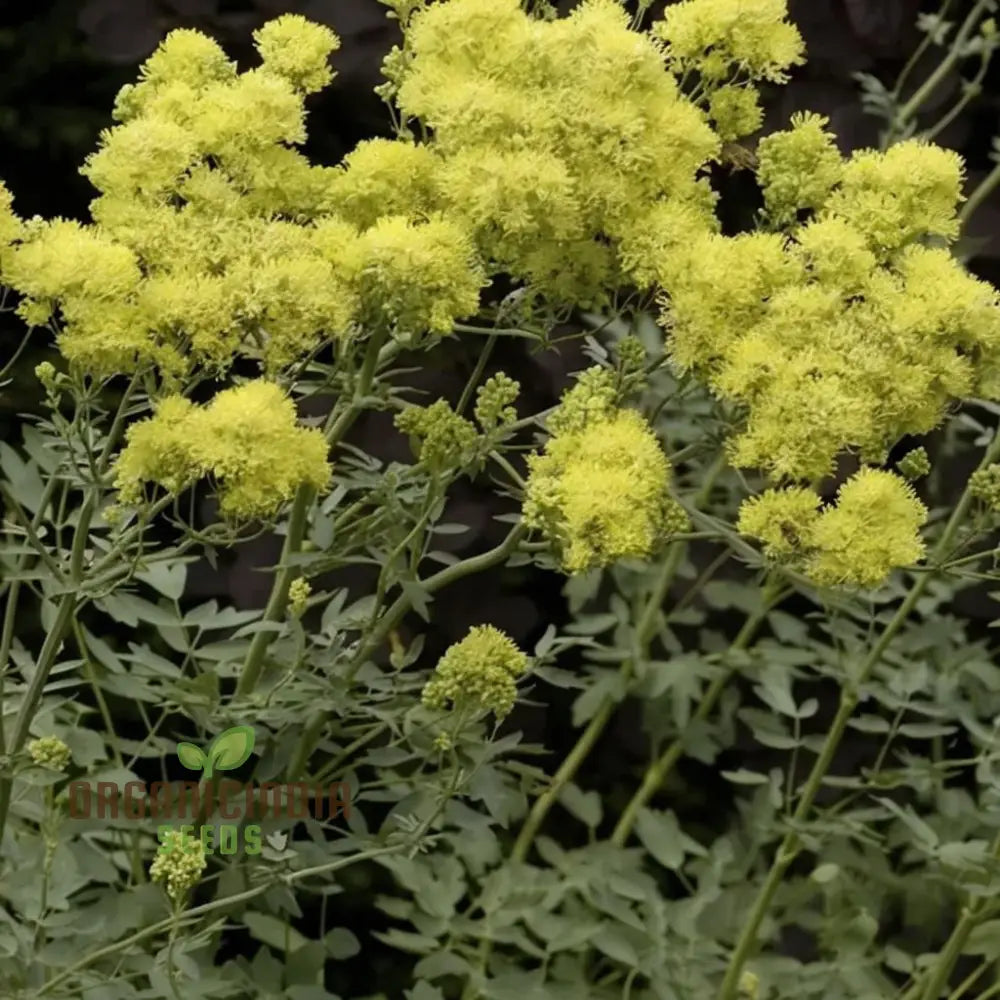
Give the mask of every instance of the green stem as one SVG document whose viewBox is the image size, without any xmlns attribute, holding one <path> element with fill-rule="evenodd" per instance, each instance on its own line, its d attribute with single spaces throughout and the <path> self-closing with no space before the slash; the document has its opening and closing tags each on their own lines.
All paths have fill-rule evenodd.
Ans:
<svg viewBox="0 0 1000 1000">
<path fill-rule="evenodd" d="M 947 55 L 928 78 L 901 108 L 897 120 L 903 127 L 913 117 L 963 57 L 962 51 L 972 32 L 977 26 L 982 15 L 987 11 L 992 0 L 977 0 L 976 5 L 963 23 L 951 46 Z"/>
<path fill-rule="evenodd" d="M 281 622 L 285 615 L 291 583 L 301 572 L 299 568 L 290 564 L 291 557 L 299 553 L 307 526 L 309 512 L 314 496 L 312 487 L 300 486 L 294 499 L 280 560 L 281 569 L 277 573 L 263 616 L 263 622 Z M 374 379 L 384 338 L 373 336 L 369 341 L 350 405 L 335 419 L 332 414 L 324 431 L 329 447 L 334 448 L 358 418 L 363 409 Z M 270 629 L 255 633 L 240 673 L 236 691 L 237 695 L 247 696 L 256 689 L 263 671 L 264 658 L 272 637 Z"/>
<path fill-rule="evenodd" d="M 928 979 L 925 986 L 921 991 L 919 979 L 905 996 L 915 998 L 919 995 L 922 1000 L 937 1000 L 946 984 L 972 932 L 984 918 L 983 912 L 993 900 L 986 897 L 971 898 L 969 897 L 962 908 L 959 920 L 941 952 L 938 961 L 927 970 Z M 992 859 L 1000 861 L 1000 835 L 996 835 L 992 847 Z"/>
<path fill-rule="evenodd" d="M 993 169 L 975 189 L 963 205 L 959 213 L 959 220 L 960 228 L 964 230 L 970 218 L 985 200 L 1000 184 L 1000 162 Z"/>
<path fill-rule="evenodd" d="M 558 769 L 545 791 L 535 800 L 512 848 L 511 860 L 519 864 L 526 859 L 537 833 L 563 788 L 572 780 L 600 737 L 614 713 L 616 703 L 613 698 L 606 698 Z M 634 668 L 634 661 L 644 656 L 656 628 L 658 615 L 687 549 L 685 542 L 675 541 L 665 559 L 636 628 L 635 639 L 635 657 L 623 660 L 618 674 L 626 684 Z M 697 507 L 708 500 L 715 483 L 725 467 L 725 457 L 721 455 L 713 462 L 693 503 Z M 479 970 L 484 976 L 492 953 L 492 940 L 487 937 L 481 943 L 479 955 Z M 461 1000 L 472 1000 L 478 990 L 471 976 L 466 982 Z"/>
<path fill-rule="evenodd" d="M 95 950 L 54 977 L 33 995 L 37 998 L 49 994 L 57 986 L 76 977 L 85 969 L 94 963 L 165 932 L 169 932 L 175 918 L 171 916 L 147 927 L 122 940 Z M 412 849 L 408 843 L 364 851 L 350 857 L 304 869 L 283 876 L 280 881 L 289 886 L 305 878 L 333 872 L 367 860 Z M 189 909 L 178 922 L 182 928 L 196 922 L 201 918 L 252 900 L 270 891 L 275 885 L 275 880 L 270 880 L 242 892 Z"/>
<path fill-rule="evenodd" d="M 280 566 L 262 620 L 266 622 L 279 622 L 283 620 L 288 600 L 291 584 L 301 570 L 290 563 L 292 556 L 299 552 L 306 528 L 310 509 L 315 491 L 311 486 L 299 486 L 292 508 L 280 558 Z M 271 630 L 262 630 L 255 633 L 242 668 L 236 690 L 237 695 L 248 695 L 254 691 L 262 674 L 265 654 L 271 638 Z"/>
<path fill-rule="evenodd" d="M 718 1000 L 735 1000 L 743 967 L 756 946 L 758 932 L 786 872 L 798 855 L 801 845 L 797 829 L 804 824 L 844 734 L 859 698 L 859 690 L 866 682 L 900 629 L 908 619 L 934 575 L 926 572 L 916 579 L 903 603 L 883 631 L 879 639 L 841 694 L 839 707 L 817 760 L 808 777 L 791 820 L 791 828 L 781 841 L 771 868 L 759 892 L 737 943 L 718 995 Z M 949 549 L 973 501 L 968 484 L 950 518 L 929 562 L 934 565 Z M 978 468 L 986 467 L 1000 455 L 1000 433 L 996 433 Z"/>
</svg>

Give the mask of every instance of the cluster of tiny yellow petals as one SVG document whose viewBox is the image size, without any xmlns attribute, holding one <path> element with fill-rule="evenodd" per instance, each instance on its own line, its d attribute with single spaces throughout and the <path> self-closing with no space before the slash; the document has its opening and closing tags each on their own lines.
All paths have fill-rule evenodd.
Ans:
<svg viewBox="0 0 1000 1000">
<path fill-rule="evenodd" d="M 191 888 L 198 884 L 207 865 L 207 860 L 201 839 L 189 836 L 182 831 L 168 831 L 159 851 L 150 868 L 150 877 L 153 882 L 164 883 L 168 895 L 173 902 L 178 903 L 183 900 Z"/>
<path fill-rule="evenodd" d="M 795 567 L 821 586 L 855 586 L 869 589 L 883 584 L 894 568 L 913 564 L 921 559 L 926 551 L 920 532 L 928 513 L 908 482 L 893 473 L 864 467 L 840 487 L 835 503 L 820 507 L 820 497 L 806 488 L 772 489 L 743 503 L 737 528 L 743 533 L 760 541 L 768 558 Z"/>
<path fill-rule="evenodd" d="M 792 116 L 790 129 L 762 137 L 757 148 L 757 177 L 763 193 L 768 216 L 779 226 L 794 222 L 798 210 L 818 209 L 824 204 L 843 173 L 844 165 L 834 137 L 826 128 L 827 119 L 811 113 L 799 113 Z"/>
<path fill-rule="evenodd" d="M 106 130 L 82 170 L 98 190 L 88 226 L 64 220 L 17 222 L 0 190 L 0 281 L 21 293 L 20 316 L 34 324 L 57 320 L 61 353 L 76 366 L 100 377 L 154 367 L 175 382 L 200 365 L 221 375 L 240 354 L 261 358 L 267 370 L 282 369 L 314 351 L 327 339 L 386 328 L 405 341 L 450 332 L 456 319 L 476 312 L 486 277 L 464 215 L 432 213 L 439 157 L 427 147 L 381 140 L 362 145 L 339 167 L 315 166 L 296 148 L 306 140 L 304 97 L 331 82 L 328 57 L 339 43 L 332 31 L 294 14 L 266 23 L 254 36 L 262 65 L 240 74 L 215 41 L 191 29 L 172 32 L 142 67 L 139 82 L 122 89 L 115 110 L 116 127 Z"/>
<path fill-rule="evenodd" d="M 288 80 L 296 89 L 306 93 L 319 92 L 333 80 L 333 73 L 329 65 L 329 55 L 340 47 L 340 42 L 336 35 L 327 27 L 309 22 L 301 15 L 285 14 L 269 22 L 253 34 L 255 45 L 267 70 Z"/>
<path fill-rule="evenodd" d="M 576 304 L 597 302 L 629 275 L 625 255 L 632 268 L 648 267 L 644 252 L 656 245 L 648 219 L 664 222 L 659 241 L 668 240 L 669 220 L 654 210 L 662 205 L 685 206 L 703 231 L 714 227 L 712 196 L 700 182 L 699 173 L 718 153 L 721 145 L 704 112 L 682 93 L 674 76 L 663 63 L 661 43 L 648 34 L 631 30 L 628 15 L 616 0 L 585 0 L 563 18 L 542 18 L 528 14 L 517 0 L 448 0 L 416 11 L 406 26 L 406 47 L 391 64 L 392 89 L 404 119 L 419 119 L 433 131 L 429 145 L 438 158 L 436 187 L 412 172 L 430 165 L 410 154 L 398 173 L 404 189 L 416 189 L 422 199 L 467 222 L 492 269 L 510 274 L 552 300 Z M 383 186 L 390 204 L 395 196 L 388 180 Z M 636 238 L 642 246 L 625 250 Z"/>
<path fill-rule="evenodd" d="M 540 530 L 552 545 L 566 573 L 582 572 L 629 557 L 649 558 L 668 535 L 684 531 L 689 526 L 686 514 L 669 492 L 672 470 L 649 423 L 636 411 L 616 408 L 610 374 L 596 367 L 586 372 L 549 420 L 551 435 L 542 453 L 528 456 L 529 472 L 523 506 L 525 525 Z"/>
<path fill-rule="evenodd" d="M 718 81 L 740 71 L 753 80 L 786 81 L 788 67 L 804 62 L 804 43 L 797 29 L 787 21 L 787 5 L 785 0 L 683 0 L 667 7 L 662 20 L 654 26 L 654 33 L 666 43 L 669 62 L 678 74 L 697 72 L 706 82 Z"/>
<path fill-rule="evenodd" d="M 258 380 L 221 392 L 207 405 L 199 408 L 179 395 L 164 398 L 152 417 L 132 425 L 127 432 L 127 443 L 115 464 L 116 482 L 120 503 L 140 503 L 143 484 L 152 481 L 174 494 L 209 474 L 218 484 L 220 509 L 230 519 L 245 520 L 269 516 L 302 485 L 321 490 L 328 485 L 331 470 L 327 458 L 328 447 L 321 431 L 297 426 L 294 405 L 274 383 Z"/>
<path fill-rule="evenodd" d="M 731 142 L 756 132 L 763 122 L 763 110 L 759 102 L 759 92 L 752 86 L 725 85 L 713 91 L 709 97 L 709 115 L 717 133 L 724 142 Z"/>
<path fill-rule="evenodd" d="M 480 292 L 486 281 L 467 233 L 462 225 L 442 216 L 436 216 L 424 222 L 416 222 L 405 216 L 383 216 L 359 238 L 358 244 L 362 265 L 359 281 L 364 306 L 363 321 L 376 328 L 388 328 L 400 341 L 411 342 L 425 332 L 441 335 L 450 333 L 457 318 L 474 315 L 479 308 Z"/>
<path fill-rule="evenodd" d="M 904 435 L 922 436 L 941 423 L 950 400 L 976 394 L 987 397 L 1000 390 L 1000 300 L 993 286 L 968 274 L 946 249 L 923 244 L 924 237 L 953 237 L 963 171 L 956 155 L 916 140 L 901 142 L 884 153 L 861 151 L 844 161 L 820 117 L 800 116 L 789 130 L 761 142 L 758 173 L 772 230 L 729 237 L 708 233 L 677 249 L 665 280 L 663 320 L 674 362 L 703 376 L 719 397 L 737 405 L 743 415 L 743 426 L 729 443 L 730 458 L 736 466 L 761 468 L 773 481 L 812 480 L 831 474 L 842 451 L 855 450 L 866 464 L 883 464 L 891 447 Z"/>
<path fill-rule="evenodd" d="M 494 626 L 473 626 L 466 637 L 449 647 L 436 666 L 433 676 L 423 688 L 422 703 L 431 708 L 443 709 L 450 703 L 457 711 L 466 708 L 482 711 L 492 711 L 499 720 L 508 715 L 516 700 L 517 693 L 516 682 L 528 669 L 529 659 L 510 637 Z"/>
<path fill-rule="evenodd" d="M 32 740 L 27 744 L 26 749 L 33 763 L 39 766 L 56 771 L 61 771 L 65 770 L 71 758 L 71 751 L 67 744 L 55 735 Z"/>
</svg>

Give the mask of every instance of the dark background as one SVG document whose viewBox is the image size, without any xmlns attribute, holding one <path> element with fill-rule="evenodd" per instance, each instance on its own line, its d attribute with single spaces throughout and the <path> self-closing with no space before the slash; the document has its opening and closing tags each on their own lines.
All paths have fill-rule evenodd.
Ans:
<svg viewBox="0 0 1000 1000">
<path fill-rule="evenodd" d="M 376 0 L 309 0 L 305 2 L 218 0 L 59 0 L 50 4 L 0 3 L 0 175 L 14 194 L 18 214 L 85 218 L 92 191 L 77 169 L 109 121 L 115 94 L 171 28 L 196 27 L 219 39 L 244 68 L 254 63 L 250 32 L 281 12 L 297 12 L 334 28 L 343 42 L 333 61 L 339 75 L 331 89 L 310 99 L 308 153 L 317 161 L 334 164 L 361 139 L 390 134 L 382 103 L 373 93 L 382 58 L 396 39 L 396 27 Z M 881 122 L 863 113 L 853 73 L 872 73 L 890 86 L 920 38 L 915 26 L 920 0 L 790 0 L 791 16 L 806 38 L 809 63 L 795 72 L 791 85 L 770 92 L 765 132 L 783 126 L 794 111 L 809 109 L 828 115 L 845 151 L 877 143 Z M 548 624 L 567 620 L 560 579 L 540 571 L 504 570 L 474 578 L 439 600 L 426 652 L 432 657 L 474 624 L 490 620 L 529 648 Z M 262 607 L 269 587 L 269 577 L 252 569 L 273 562 L 278 543 L 269 539 L 238 550 L 215 571 L 203 564 L 188 576 L 191 600 L 217 596 L 240 607 Z M 523 384 L 525 414 L 549 407 L 583 361 L 576 349 L 531 358 L 518 341 L 507 341 L 488 371 L 501 367 Z M 988 158 L 992 137 L 1000 130 L 1000 65 L 993 66 L 981 97 L 937 139 L 966 156 L 971 186 L 992 167 Z M 605 792 L 623 784 L 631 788 L 647 757 L 635 720 L 626 709 L 591 759 L 586 783 Z M 498 509 L 494 494 L 486 484 L 459 484 L 446 520 L 466 522 L 473 529 L 451 543 L 458 554 L 489 548 L 505 530 L 490 518 Z M 349 996 L 380 989 L 401 996 L 410 960 L 367 939 L 362 963 L 338 967 L 351 980 L 328 984 Z M 512 722 L 551 749 L 556 761 L 574 742 L 564 691 L 534 691 L 547 707 L 519 709 Z M 0 390 L 0 435 L 16 443 L 18 414 L 37 409 L 40 403 L 32 369 L 49 348 L 38 342 L 26 354 L 11 384 Z M 1000 284 L 1000 199 L 994 198 L 981 208 L 968 233 L 975 251 L 969 265 L 980 275 Z M 419 380 L 429 392 L 456 398 L 475 361 L 467 347 L 453 340 L 454 348 L 436 353 Z M 679 775 L 691 796 L 689 804 L 671 803 L 682 814 L 726 807 L 729 786 L 692 764 Z M 352 440 L 381 457 L 406 460 L 407 448 L 383 415 L 375 415 L 358 425 Z M 757 202 L 750 177 L 720 172 L 719 183 L 729 187 L 740 210 L 726 224 L 738 227 Z M 369 884 L 339 897 L 357 910 L 337 920 L 363 935 L 373 918 Z M 9 355 L 23 335 L 15 319 L 0 315 L 0 358 Z M 956 75 L 941 88 L 927 114 L 934 121 L 955 99 L 961 79 Z M 987 601 L 972 598 L 960 612 L 983 620 L 994 615 Z M 910 79 L 918 84 L 939 54 L 934 49 Z M 244 951 L 248 942 L 232 939 L 230 953 Z M 961 18 L 972 2 L 959 4 L 952 17 Z"/>
</svg>

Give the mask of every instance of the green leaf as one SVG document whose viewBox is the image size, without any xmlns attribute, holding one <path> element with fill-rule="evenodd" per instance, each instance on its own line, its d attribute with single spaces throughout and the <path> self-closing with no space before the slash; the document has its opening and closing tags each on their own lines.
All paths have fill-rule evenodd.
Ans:
<svg viewBox="0 0 1000 1000">
<path fill-rule="evenodd" d="M 253 727 L 244 725 L 230 728 L 217 736 L 209 750 L 209 757 L 212 767 L 217 770 L 231 770 L 240 766 L 249 758 L 253 749 L 255 736 Z"/>
<path fill-rule="evenodd" d="M 247 928 L 253 938 L 281 952 L 285 951 L 287 937 L 288 951 L 292 953 L 310 942 L 299 932 L 293 928 L 287 927 L 285 921 L 264 913 L 254 912 L 246 912 L 242 918 L 242 922 Z"/>
<path fill-rule="evenodd" d="M 819 884 L 824 884 L 829 882 L 836 878 L 840 872 L 840 867 L 834 863 L 824 863 L 815 868 L 810 876 L 811 880 Z"/>
<path fill-rule="evenodd" d="M 207 762 L 207 758 L 204 752 L 197 745 L 187 742 L 181 742 L 177 744 L 177 755 L 182 765 L 191 770 L 202 770 Z"/>
<path fill-rule="evenodd" d="M 595 791 L 584 792 L 575 783 L 568 783 L 561 790 L 558 797 L 560 803 L 574 816 L 589 828 L 594 829 L 600 824 L 602 813 L 602 805 L 600 795 Z"/>
</svg>

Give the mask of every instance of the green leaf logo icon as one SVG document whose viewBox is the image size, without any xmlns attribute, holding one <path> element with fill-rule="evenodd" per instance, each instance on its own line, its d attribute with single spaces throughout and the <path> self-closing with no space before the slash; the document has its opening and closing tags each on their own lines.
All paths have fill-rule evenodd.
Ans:
<svg viewBox="0 0 1000 1000">
<path fill-rule="evenodd" d="M 254 746 L 255 735 L 252 727 L 243 725 L 230 728 L 218 735 L 205 752 L 193 743 L 181 742 L 177 746 L 178 757 L 183 766 L 192 770 L 203 770 L 205 778 L 211 778 L 215 770 L 229 770 L 237 768 L 249 758 Z"/>
<path fill-rule="evenodd" d="M 182 765 L 191 770 L 200 770 L 207 764 L 207 759 L 203 751 L 197 745 L 187 742 L 181 742 L 177 744 L 177 754 Z"/>
</svg>

